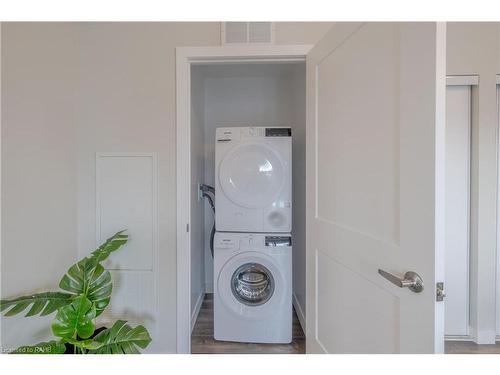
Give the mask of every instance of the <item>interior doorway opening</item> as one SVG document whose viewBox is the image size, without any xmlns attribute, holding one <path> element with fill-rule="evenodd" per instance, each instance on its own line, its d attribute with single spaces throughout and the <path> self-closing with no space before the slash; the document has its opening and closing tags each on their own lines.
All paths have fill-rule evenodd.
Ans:
<svg viewBox="0 0 500 375">
<path fill-rule="evenodd" d="M 199 63 L 191 67 L 191 134 L 190 138 L 191 170 L 191 266 L 191 349 L 193 353 L 305 353 L 304 321 L 305 299 L 305 67 L 304 61 L 281 62 Z M 292 139 L 292 234 L 293 250 L 291 255 L 293 267 L 291 274 L 278 266 L 270 272 L 277 272 L 268 276 L 272 280 L 283 280 L 293 291 L 292 295 L 295 308 L 292 321 L 292 341 L 289 345 L 251 344 L 245 342 L 245 332 L 241 333 L 242 342 L 222 342 L 214 339 L 214 319 L 221 319 L 214 310 L 214 299 L 222 298 L 224 281 L 224 270 L 218 266 L 214 267 L 214 253 L 219 252 L 212 233 L 214 226 L 214 213 L 209 201 L 201 199 L 198 190 L 199 185 L 215 186 L 218 178 L 215 153 L 217 128 L 249 128 L 256 132 L 263 128 L 270 129 L 290 128 Z M 266 304 L 271 305 L 278 296 L 277 291 L 262 303 L 248 308 L 248 316 L 242 315 L 240 319 L 255 320 L 250 310 L 263 310 Z M 269 310 L 268 315 L 260 318 L 263 322 L 279 312 Z M 226 303 L 241 304 L 241 300 L 229 298 Z M 249 167 L 242 165 L 237 168 L 242 170 Z M 291 304 L 292 300 L 281 302 Z M 257 255 L 253 261 L 258 262 Z"/>
<path fill-rule="evenodd" d="M 191 353 L 191 332 L 203 299 L 194 297 L 192 285 L 195 278 L 204 282 L 206 278 L 193 275 L 191 264 L 193 249 L 191 242 L 198 220 L 198 234 L 213 219 L 206 205 L 209 220 L 205 223 L 204 217 L 198 216 L 192 211 L 207 203 L 198 200 L 198 178 L 195 185 L 191 176 L 196 173 L 192 169 L 195 158 L 191 141 L 202 134 L 193 130 L 196 126 L 196 115 L 206 110 L 200 110 L 200 102 L 205 102 L 205 89 L 193 90 L 200 81 L 195 78 L 200 74 L 206 78 L 209 70 L 213 84 L 221 83 L 221 87 L 228 87 L 225 83 L 232 82 L 254 81 L 239 88 L 240 94 L 233 92 L 236 97 L 242 98 L 250 94 L 254 97 L 246 101 L 246 107 L 252 110 L 258 115 L 256 125 L 267 126 L 281 122 L 281 126 L 288 126 L 295 132 L 302 132 L 303 136 L 293 137 L 294 147 L 293 161 L 297 156 L 296 151 L 301 150 L 305 153 L 305 118 L 301 122 L 285 123 L 300 112 L 305 117 L 305 80 L 305 57 L 311 46 L 307 45 L 284 45 L 280 46 L 256 46 L 252 48 L 228 47 L 189 47 L 177 48 L 177 182 L 177 323 L 177 353 Z M 274 95 L 271 103 L 276 109 L 259 106 L 266 97 L 269 101 L 270 95 Z M 301 85 L 302 91 L 294 98 L 294 84 Z M 204 285 L 203 293 L 213 290 L 210 282 Z M 199 164 L 205 164 L 205 150 L 198 160 Z M 295 164 L 305 166 L 305 155 Z M 293 327 L 302 330 L 298 317 Z M 300 189 L 294 189 L 292 200 L 296 200 L 295 194 L 300 194 Z M 301 182 L 305 191 L 305 168 Z M 302 175 L 294 169 L 294 180 Z M 287 107 L 294 115 L 284 113 Z M 236 125 L 240 127 L 244 125 L 240 120 Z M 226 111 L 227 107 L 222 106 L 222 113 Z M 294 236 L 296 230 L 294 221 L 293 230 Z M 301 139 L 297 147 L 294 143 Z M 205 148 L 203 135 L 202 148 Z M 228 91 L 222 90 L 225 96 Z M 253 124 L 246 121 L 248 126 Z M 206 249 L 204 243 L 203 254 Z"/>
</svg>

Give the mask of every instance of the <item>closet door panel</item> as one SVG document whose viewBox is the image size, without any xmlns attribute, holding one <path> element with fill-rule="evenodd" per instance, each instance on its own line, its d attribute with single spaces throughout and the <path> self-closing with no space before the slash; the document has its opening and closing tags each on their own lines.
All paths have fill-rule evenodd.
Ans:
<svg viewBox="0 0 500 375">
<path fill-rule="evenodd" d="M 446 291 L 445 332 L 446 336 L 465 336 L 469 334 L 468 326 L 469 322 L 469 229 L 470 217 L 469 208 L 470 186 L 470 135 L 471 123 L 470 106 L 471 102 L 470 93 L 470 86 L 447 86 L 446 129 L 446 178 L 445 182 L 446 190 L 446 267 L 445 287 Z"/>
</svg>

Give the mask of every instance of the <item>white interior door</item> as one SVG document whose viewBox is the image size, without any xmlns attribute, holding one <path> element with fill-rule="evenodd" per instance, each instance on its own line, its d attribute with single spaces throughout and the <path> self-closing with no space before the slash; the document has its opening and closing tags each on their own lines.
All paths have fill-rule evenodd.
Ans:
<svg viewBox="0 0 500 375">
<path fill-rule="evenodd" d="M 443 352 L 444 310 L 442 302 L 436 302 L 435 283 L 444 279 L 444 156 L 445 108 L 445 25 L 433 23 L 339 23 L 310 51 L 307 62 L 307 350 L 311 353 L 424 353 Z M 414 271 L 423 278 L 424 288 L 419 294 L 398 286 L 378 274 L 379 268 L 402 278 L 407 271 Z"/>
</svg>

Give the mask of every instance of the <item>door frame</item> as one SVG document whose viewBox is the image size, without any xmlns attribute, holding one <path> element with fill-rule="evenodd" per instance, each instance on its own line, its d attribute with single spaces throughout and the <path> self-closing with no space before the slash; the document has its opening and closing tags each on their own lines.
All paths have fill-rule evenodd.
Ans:
<svg viewBox="0 0 500 375">
<path fill-rule="evenodd" d="M 191 272 L 190 261 L 191 257 L 190 238 L 190 227 L 191 219 L 190 215 L 191 207 L 190 193 L 191 185 L 191 149 L 190 145 L 191 125 L 191 66 L 199 64 L 256 63 L 274 63 L 300 61 L 305 62 L 306 56 L 312 45 L 240 45 L 238 46 L 184 47 L 176 47 L 176 190 L 176 197 L 177 201 L 176 210 L 176 247 L 177 265 L 176 269 L 177 291 L 177 316 L 176 333 L 177 353 L 190 353 L 191 349 Z"/>
</svg>

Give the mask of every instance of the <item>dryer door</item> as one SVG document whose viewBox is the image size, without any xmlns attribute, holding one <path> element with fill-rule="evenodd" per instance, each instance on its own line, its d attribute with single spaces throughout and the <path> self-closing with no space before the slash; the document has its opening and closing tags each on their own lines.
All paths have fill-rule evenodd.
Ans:
<svg viewBox="0 0 500 375">
<path fill-rule="evenodd" d="M 251 143 L 246 143 L 231 150 L 221 162 L 218 176 L 222 190 L 229 199 L 240 206 L 248 208 L 261 208 L 267 206 L 278 198 L 279 194 L 283 188 L 286 178 L 286 169 L 283 161 L 277 153 L 265 144 Z"/>
</svg>

